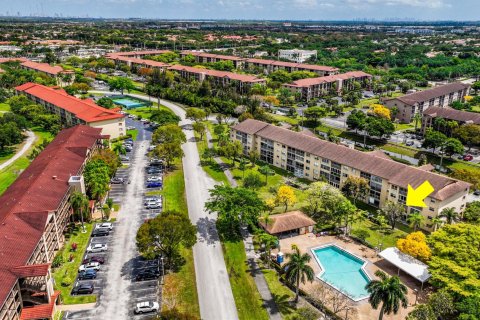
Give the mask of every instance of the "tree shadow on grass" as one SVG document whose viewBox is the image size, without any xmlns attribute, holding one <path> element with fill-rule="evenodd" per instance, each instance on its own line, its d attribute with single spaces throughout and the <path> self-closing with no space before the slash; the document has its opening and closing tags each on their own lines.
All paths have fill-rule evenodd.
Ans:
<svg viewBox="0 0 480 320">
<path fill-rule="evenodd" d="M 272 295 L 277 306 L 281 314 L 285 315 L 294 313 L 296 309 L 294 303 L 289 296 L 285 294 L 283 295 L 272 293 Z"/>
</svg>

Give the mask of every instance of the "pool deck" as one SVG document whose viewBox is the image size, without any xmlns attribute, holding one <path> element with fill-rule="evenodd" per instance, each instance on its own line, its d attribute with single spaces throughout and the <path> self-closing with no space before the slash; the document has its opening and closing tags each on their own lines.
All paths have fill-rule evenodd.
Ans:
<svg viewBox="0 0 480 320">
<path fill-rule="evenodd" d="M 335 236 L 326 236 L 316 237 L 312 234 L 307 234 L 281 239 L 280 242 L 280 248 L 283 253 L 290 253 L 292 244 L 297 245 L 301 252 L 310 254 L 312 258 L 309 264 L 313 269 L 316 276 L 320 273 L 321 269 L 311 251 L 311 249 L 330 244 L 334 244 L 347 251 L 368 262 L 364 269 L 371 279 L 376 279 L 374 274 L 377 270 L 381 270 L 391 275 L 397 275 L 398 271 L 396 267 L 386 262 L 381 258 L 377 256 L 375 251 L 365 246 L 359 244 L 349 239 Z M 409 306 L 405 309 L 401 309 L 397 315 L 384 315 L 384 320 L 401 320 L 405 319 L 409 312 L 413 310 L 413 305 L 415 301 L 415 293 L 413 289 L 420 290 L 420 283 L 402 272 L 399 273 L 401 280 L 408 288 L 408 294 Z M 353 309 L 348 312 L 348 319 L 365 320 L 378 319 L 379 310 L 374 310 L 370 305 L 366 299 L 356 302 L 352 300 L 348 299 L 348 304 Z M 323 297 L 317 297 L 324 301 L 329 300 L 331 297 L 336 296 L 338 301 L 339 292 L 327 285 L 316 277 L 312 283 L 308 282 L 301 284 L 301 288 L 312 295 L 322 292 Z M 338 313 L 340 317 L 345 318 L 345 310 Z M 333 309 L 331 303 L 327 303 L 331 309 Z M 419 296 L 419 303 L 422 299 Z"/>
</svg>

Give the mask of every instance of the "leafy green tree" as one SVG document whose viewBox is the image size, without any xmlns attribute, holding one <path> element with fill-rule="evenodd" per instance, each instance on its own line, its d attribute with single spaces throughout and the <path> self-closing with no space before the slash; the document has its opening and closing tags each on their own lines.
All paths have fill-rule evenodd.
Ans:
<svg viewBox="0 0 480 320">
<path fill-rule="evenodd" d="M 445 225 L 440 229 L 429 236 L 428 241 L 430 247 L 432 251 L 432 256 L 428 263 L 431 276 L 430 283 L 439 288 L 444 288 L 457 297 L 466 297 L 479 292 L 480 284 L 478 276 L 480 273 L 480 252 L 478 249 L 480 246 L 480 226 L 463 223 L 456 223 L 458 224 Z"/>
<path fill-rule="evenodd" d="M 462 143 L 457 139 L 453 138 L 448 138 L 443 144 L 441 147 L 444 152 L 448 155 L 450 156 L 453 154 L 458 153 L 456 154 L 461 154 L 464 152 L 464 148 Z"/>
<path fill-rule="evenodd" d="M 429 128 L 426 132 L 424 139 L 424 142 L 422 143 L 422 147 L 427 148 L 432 148 L 434 152 L 437 148 L 442 146 L 443 144 L 447 139 L 446 135 L 440 132 L 436 131 L 433 130 Z"/>
<path fill-rule="evenodd" d="M 395 126 L 394 125 L 389 119 L 381 118 L 373 116 L 368 116 L 366 122 L 365 129 L 369 136 L 373 136 L 382 137 L 391 135 L 395 130 Z"/>
<path fill-rule="evenodd" d="M 200 135 L 200 139 L 202 142 L 203 138 L 203 137 L 206 131 L 206 125 L 204 123 L 200 122 L 194 122 L 192 125 L 194 131 L 199 135 Z"/>
<path fill-rule="evenodd" d="M 255 150 L 251 150 L 248 154 L 249 159 L 252 165 L 252 167 L 255 167 L 256 163 L 260 157 L 260 154 Z"/>
<path fill-rule="evenodd" d="M 233 188 L 229 186 L 217 185 L 213 189 L 209 190 L 210 198 L 205 204 L 205 208 L 211 213 L 216 212 L 218 213 L 218 219 L 225 236 L 234 238 L 234 237 L 239 235 L 239 228 L 241 223 L 252 225 L 255 225 L 258 221 L 259 214 L 265 209 L 265 203 L 259 197 L 255 191 L 240 187 L 236 188 Z"/>
<path fill-rule="evenodd" d="M 137 247 L 142 255 L 148 259 L 158 258 L 160 255 L 166 258 L 166 265 L 171 268 L 178 267 L 181 259 L 180 252 L 180 247 L 190 248 L 195 244 L 197 239 L 196 235 L 197 231 L 195 226 L 191 222 L 187 214 L 173 211 L 166 211 L 152 219 L 148 220 L 141 225 L 137 233 L 136 238 Z"/>
<path fill-rule="evenodd" d="M 367 120 L 367 115 L 363 112 L 360 110 L 354 109 L 352 111 L 347 118 L 346 123 L 349 129 L 353 129 L 357 132 L 359 130 L 363 130 L 365 127 Z"/>
<path fill-rule="evenodd" d="M 4 150 L 6 148 L 5 147 L 14 145 L 20 143 L 24 138 L 21 131 L 14 122 L 8 122 L 0 125 L 0 150 Z"/>
<path fill-rule="evenodd" d="M 258 238 L 260 243 L 263 247 L 266 253 L 264 257 L 265 258 L 265 262 L 269 265 L 271 254 L 271 249 L 275 247 L 277 245 L 278 241 L 277 237 L 274 236 L 264 232 L 260 234 L 259 233 Z"/>
<path fill-rule="evenodd" d="M 110 173 L 109 168 L 106 162 L 102 160 L 98 159 L 93 159 L 88 161 L 85 167 L 84 172 L 84 177 L 86 186 L 89 193 L 92 199 L 99 201 L 106 193 L 109 189 L 110 177 Z"/>
<path fill-rule="evenodd" d="M 112 146 L 112 151 L 116 153 L 118 155 L 124 155 L 126 154 L 126 150 L 125 146 L 121 143 L 114 143 Z"/>
<path fill-rule="evenodd" d="M 182 130 L 178 125 L 174 124 L 167 124 L 156 129 L 152 136 L 152 140 L 154 144 L 175 143 L 181 144 L 186 142 L 186 137 Z"/>
<path fill-rule="evenodd" d="M 420 304 L 416 306 L 415 306 L 414 310 L 409 313 L 407 317 L 407 320 L 437 320 L 437 318 L 434 313 L 430 305 L 426 304 Z"/>
<path fill-rule="evenodd" d="M 124 91 L 126 90 L 129 92 L 135 89 L 135 86 L 132 80 L 128 78 L 124 77 L 115 77 L 108 82 L 111 91 L 120 91 L 123 96 Z"/>
<path fill-rule="evenodd" d="M 480 319 L 480 294 L 477 293 L 473 295 L 465 298 L 459 301 L 456 306 L 459 313 L 458 320 L 476 320 Z"/>
<path fill-rule="evenodd" d="M 369 294 L 370 294 L 369 301 L 372 307 L 376 310 L 381 305 L 379 320 L 383 319 L 384 314 L 397 314 L 400 309 L 400 307 L 407 308 L 408 304 L 407 294 L 408 290 L 406 286 L 401 282 L 399 276 L 389 276 L 381 270 L 377 270 L 375 274 L 380 280 L 373 280 L 367 284 L 366 288 Z"/>
<path fill-rule="evenodd" d="M 457 138 L 468 146 L 468 150 L 470 151 L 471 147 L 474 145 L 480 145 L 480 125 L 472 124 L 466 124 L 454 129 L 453 134 Z"/>
<path fill-rule="evenodd" d="M 107 109 L 110 109 L 115 108 L 115 104 L 114 104 L 113 100 L 107 97 L 101 97 L 97 102 L 98 105 L 103 107 Z"/>
<path fill-rule="evenodd" d="M 370 187 L 369 183 L 365 178 L 353 176 L 348 176 L 344 183 L 342 187 L 342 191 L 349 197 L 353 199 L 354 205 L 358 199 L 365 200 L 369 193 Z"/>
<path fill-rule="evenodd" d="M 474 201 L 472 202 L 467 204 L 465 209 L 463 213 L 463 219 L 468 222 L 470 223 L 479 224 L 480 222 L 480 201 Z"/>
<path fill-rule="evenodd" d="M 405 214 L 405 208 L 402 204 L 395 202 L 391 201 L 387 201 L 383 207 L 379 210 L 379 214 L 380 213 L 387 217 L 388 220 L 392 230 L 396 229 L 395 228 L 396 223 L 400 217 L 404 214 Z"/>
<path fill-rule="evenodd" d="M 186 110 L 186 118 L 196 122 L 203 120 L 206 118 L 206 114 L 204 110 L 197 108 L 191 107 Z"/>
<path fill-rule="evenodd" d="M 303 113 L 306 118 L 316 124 L 318 124 L 320 119 L 326 116 L 327 115 L 327 111 L 325 108 L 321 107 L 312 107 L 305 109 Z"/>
<path fill-rule="evenodd" d="M 307 253 L 302 254 L 299 249 L 296 245 L 292 245 L 292 253 L 289 253 L 285 256 L 290 260 L 283 266 L 283 271 L 285 272 L 286 278 L 290 283 L 295 284 L 296 293 L 295 294 L 295 302 L 298 302 L 299 294 L 299 288 L 301 281 L 304 285 L 307 280 L 311 282 L 314 280 L 314 272 L 312 268 L 309 264 L 311 256 Z"/>
<path fill-rule="evenodd" d="M 261 181 L 261 177 L 257 174 L 253 173 L 249 173 L 243 180 L 243 187 L 251 189 L 256 190 L 264 185 L 265 184 Z"/>
<path fill-rule="evenodd" d="M 165 161 L 167 169 L 168 168 L 170 168 L 171 163 L 176 159 L 183 157 L 184 154 L 180 144 L 177 142 L 169 142 L 167 143 L 163 143 L 159 145 L 158 144 L 152 152 L 152 155 L 156 157 Z"/>
<path fill-rule="evenodd" d="M 172 112 L 168 110 L 160 109 L 161 110 L 156 110 L 152 111 L 150 118 L 150 120 L 156 122 L 159 126 L 163 126 L 169 124 L 173 124 L 178 125 L 178 122 L 182 119 L 176 115 Z"/>
<path fill-rule="evenodd" d="M 352 205 L 348 199 L 337 189 L 324 182 L 313 182 L 305 192 L 307 196 L 308 205 L 307 206 L 307 211 L 314 220 L 323 224 L 338 224 L 345 218 L 352 213 Z"/>
<path fill-rule="evenodd" d="M 240 141 L 236 140 L 234 141 L 229 141 L 219 149 L 222 154 L 226 157 L 231 159 L 232 161 L 232 166 L 235 166 L 235 161 L 237 157 L 241 155 L 243 151 L 243 147 Z"/>
</svg>

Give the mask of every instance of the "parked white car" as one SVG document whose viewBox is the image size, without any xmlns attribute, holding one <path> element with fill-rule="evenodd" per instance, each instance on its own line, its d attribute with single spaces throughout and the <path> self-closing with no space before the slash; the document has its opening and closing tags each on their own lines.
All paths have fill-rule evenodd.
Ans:
<svg viewBox="0 0 480 320">
<path fill-rule="evenodd" d="M 113 231 L 113 224 L 111 223 L 101 223 L 96 225 L 96 229 L 107 229 L 111 231 L 112 229 Z"/>
<path fill-rule="evenodd" d="M 96 270 L 96 271 L 100 270 L 100 263 L 96 262 L 91 262 L 87 264 L 83 264 L 79 267 L 78 271 L 81 272 L 88 270 Z"/>
<path fill-rule="evenodd" d="M 139 314 L 151 312 L 158 312 L 159 308 L 159 304 L 156 302 L 150 301 L 147 301 L 138 303 L 137 304 L 134 309 L 134 313 L 137 314 Z"/>
<path fill-rule="evenodd" d="M 148 178 L 147 181 L 148 182 L 162 182 L 162 177 L 160 176 L 152 176 Z"/>
<path fill-rule="evenodd" d="M 107 251 L 108 247 L 107 244 L 91 244 L 87 247 L 86 252 L 89 253 L 94 253 Z"/>
</svg>

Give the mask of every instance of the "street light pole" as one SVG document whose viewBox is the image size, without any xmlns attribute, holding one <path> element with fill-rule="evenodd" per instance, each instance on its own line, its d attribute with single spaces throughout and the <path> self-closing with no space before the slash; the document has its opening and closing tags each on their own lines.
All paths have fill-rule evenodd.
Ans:
<svg viewBox="0 0 480 320">
<path fill-rule="evenodd" d="M 163 286 L 164 282 L 164 272 L 165 274 L 164 267 L 164 258 L 165 257 L 161 256 L 162 270 L 162 281 L 161 283 Z"/>
</svg>

